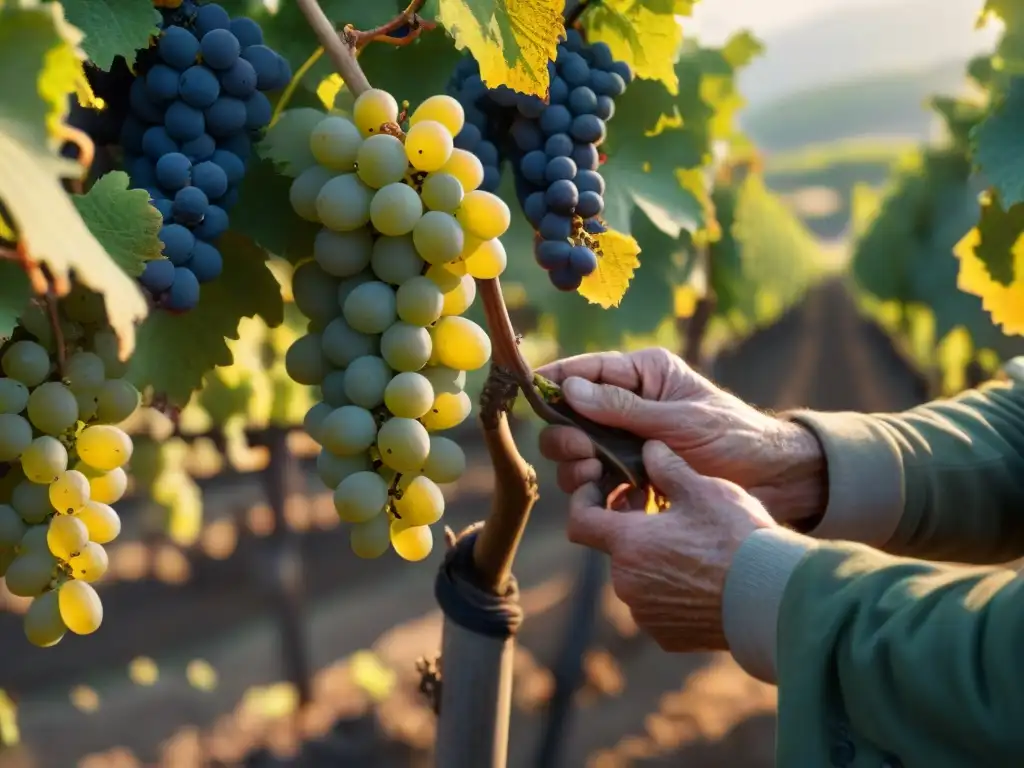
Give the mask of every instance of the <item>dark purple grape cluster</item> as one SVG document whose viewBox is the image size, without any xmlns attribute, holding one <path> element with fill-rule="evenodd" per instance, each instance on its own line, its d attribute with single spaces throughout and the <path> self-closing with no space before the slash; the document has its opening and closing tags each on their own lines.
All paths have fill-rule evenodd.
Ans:
<svg viewBox="0 0 1024 768">
<path fill-rule="evenodd" d="M 140 53 L 128 97 L 128 115 L 121 128 L 120 141 L 124 151 L 124 165 L 134 188 L 145 189 L 165 220 L 160 236 L 166 258 L 148 262 L 140 281 L 167 310 L 182 312 L 192 309 L 198 302 L 201 284 L 219 277 L 224 263 L 215 242 L 229 227 L 228 211 L 235 205 L 254 142 L 272 120 L 272 105 L 265 92 L 280 89 L 292 79 L 287 60 L 264 44 L 261 26 L 247 17 L 231 18 L 224 8 L 214 3 L 200 5 L 190 0 L 184 0 L 178 8 L 162 10 L 162 30 L 153 47 Z"/>
<path fill-rule="evenodd" d="M 466 113 L 466 125 L 454 141 L 456 146 L 472 152 L 482 161 L 485 172 L 482 188 L 494 192 L 500 184 L 500 163 L 504 156 L 512 162 L 517 196 L 526 217 L 537 232 L 535 255 L 538 264 L 547 271 L 554 286 L 572 292 L 598 267 L 593 237 L 607 230 L 603 222 L 605 183 L 598 170 L 601 160 L 598 148 L 606 137 L 606 122 L 614 115 L 616 98 L 622 95 L 634 76 L 626 63 L 616 61 L 605 43 L 587 44 L 577 30 L 570 28 L 558 47 L 556 61 L 549 63 L 550 85 L 547 101 L 503 87 L 488 89 L 482 81 L 476 61 L 471 56 L 460 61 L 449 85 L 450 92 L 462 103 Z"/>
</svg>

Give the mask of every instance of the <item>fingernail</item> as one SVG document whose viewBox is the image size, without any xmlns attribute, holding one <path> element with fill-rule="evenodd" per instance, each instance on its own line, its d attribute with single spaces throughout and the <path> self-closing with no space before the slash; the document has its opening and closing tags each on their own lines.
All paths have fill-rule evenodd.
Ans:
<svg viewBox="0 0 1024 768">
<path fill-rule="evenodd" d="M 593 401 L 596 396 L 596 388 L 593 383 L 585 379 L 578 377 L 570 377 L 563 383 L 563 390 L 567 397 L 578 402 Z"/>
</svg>

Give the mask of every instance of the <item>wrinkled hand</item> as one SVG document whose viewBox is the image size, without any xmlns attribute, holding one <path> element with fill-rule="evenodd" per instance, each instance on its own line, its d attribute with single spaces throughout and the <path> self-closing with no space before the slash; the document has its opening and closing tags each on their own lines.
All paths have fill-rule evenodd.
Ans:
<svg viewBox="0 0 1024 768">
<path fill-rule="evenodd" d="M 629 354 L 616 352 L 585 355 L 562 360 L 539 369 L 538 373 L 560 384 L 567 403 L 580 414 L 606 426 L 624 428 L 644 439 L 664 442 L 700 474 L 730 480 L 758 497 L 779 520 L 797 520 L 823 511 L 825 487 L 824 458 L 815 437 L 795 423 L 781 421 L 754 408 L 693 371 L 680 358 L 659 347 Z M 542 432 L 540 444 L 542 455 L 558 463 L 558 484 L 567 494 L 600 477 L 602 468 L 590 439 L 580 429 L 553 425 Z"/>
<path fill-rule="evenodd" d="M 662 442 L 646 442 L 644 449 L 644 463 L 652 482 L 668 496 L 670 508 L 652 516 L 640 510 L 619 511 L 607 509 L 595 483 L 580 485 L 571 498 L 568 532 L 569 540 L 606 552 L 611 558 L 611 577 L 616 594 L 630 609 L 636 622 L 668 652 L 727 650 L 722 623 L 722 600 L 726 578 L 738 547 L 754 530 L 777 525 L 757 500 L 729 481 L 701 476 Z"/>
</svg>

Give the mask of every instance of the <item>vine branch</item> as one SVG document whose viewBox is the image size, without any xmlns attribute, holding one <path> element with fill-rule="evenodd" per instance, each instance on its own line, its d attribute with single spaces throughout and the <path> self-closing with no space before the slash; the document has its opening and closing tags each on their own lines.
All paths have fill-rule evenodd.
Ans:
<svg viewBox="0 0 1024 768">
<path fill-rule="evenodd" d="M 355 48 L 337 34 L 333 25 L 324 13 L 317 0 L 296 0 L 298 6 L 316 36 L 330 58 L 335 68 L 354 98 L 371 89 L 368 79 L 356 60 Z"/>
<path fill-rule="evenodd" d="M 389 21 L 370 30 L 360 31 L 349 25 L 345 26 L 342 33 L 350 46 L 358 50 L 375 41 L 384 42 L 397 46 L 407 45 L 417 39 L 423 31 L 429 31 L 436 28 L 436 23 L 426 20 L 419 16 L 419 12 L 425 4 L 426 0 L 412 0 L 406 8 Z M 405 26 L 409 26 L 409 32 L 404 36 L 393 35 Z"/>
</svg>

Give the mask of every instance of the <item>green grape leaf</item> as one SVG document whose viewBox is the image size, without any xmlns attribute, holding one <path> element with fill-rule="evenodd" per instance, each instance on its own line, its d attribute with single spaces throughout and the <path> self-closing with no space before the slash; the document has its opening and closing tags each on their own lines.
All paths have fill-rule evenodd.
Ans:
<svg viewBox="0 0 1024 768">
<path fill-rule="evenodd" d="M 24 271 L 17 263 L 3 260 L 0 264 L 0 336 L 9 336 L 15 327 L 17 320 L 32 298 L 32 293 L 27 276 Z"/>
<path fill-rule="evenodd" d="M 311 256 L 314 239 L 321 226 L 302 219 L 295 214 L 291 206 L 289 195 L 292 179 L 277 172 L 272 160 L 262 159 L 258 162 L 250 162 L 244 179 L 241 184 L 238 204 L 232 211 L 232 229 L 248 236 L 270 252 L 294 262 Z"/>
<path fill-rule="evenodd" d="M 85 195 L 74 195 L 72 200 L 89 229 L 111 257 L 127 274 L 136 277 L 142 274 L 146 261 L 162 257 L 162 246 L 159 235 L 163 222 L 161 213 L 150 204 L 148 192 L 129 188 L 129 176 L 122 171 L 113 171 L 99 178 Z"/>
<path fill-rule="evenodd" d="M 564 34 L 563 12 L 565 0 L 439 0 L 437 18 L 454 38 L 459 49 L 468 48 L 480 65 L 480 74 L 485 84 L 492 88 L 503 85 L 520 92 L 545 97 L 549 86 L 548 62 L 555 59 L 558 39 Z"/>
<path fill-rule="evenodd" d="M 1009 286 L 1015 280 L 1014 247 L 1024 232 L 1024 204 L 1019 204 L 1004 210 L 997 195 L 987 193 L 982 195 L 980 216 L 978 220 L 978 242 L 973 255 L 982 262 L 992 279 L 1003 286 Z"/>
<path fill-rule="evenodd" d="M 326 117 L 325 111 L 312 108 L 304 107 L 284 110 L 276 122 L 270 127 L 256 148 L 259 157 L 273 162 L 279 173 L 291 178 L 297 177 L 303 171 L 317 163 L 310 148 L 310 136 L 316 125 Z"/>
<path fill-rule="evenodd" d="M 722 46 L 721 53 L 726 62 L 735 70 L 749 65 L 755 58 L 763 53 L 765 49 L 764 44 L 749 31 L 743 30 L 732 35 Z"/>
<path fill-rule="evenodd" d="M 972 132 L 974 160 L 987 179 L 998 191 L 1004 206 L 1011 207 L 1024 201 L 1024 154 L 1020 150 L 1021 127 L 1024 123 L 1024 78 L 1014 78 L 1004 99 Z"/>
<path fill-rule="evenodd" d="M 155 311 L 138 330 L 139 348 L 131 360 L 126 377 L 138 387 L 153 387 L 155 391 L 166 394 L 172 403 L 183 406 L 200 386 L 205 375 L 216 366 L 231 365 L 233 358 L 226 339 L 239 339 L 238 327 L 243 317 L 261 316 L 268 326 L 274 327 L 283 321 L 283 304 L 280 285 L 267 265 L 267 253 L 251 239 L 230 230 L 218 242 L 224 262 L 223 274 L 217 279 L 203 286 L 198 305 L 189 312 L 177 315 L 164 311 Z"/>
<path fill-rule="evenodd" d="M 134 61 L 136 50 L 148 48 L 151 36 L 159 35 L 160 14 L 153 6 L 151 0 L 63 0 L 62 4 L 67 21 L 83 32 L 85 36 L 81 45 L 91 61 L 103 70 L 108 70 L 117 56 L 123 56 L 129 64 Z"/>
</svg>

